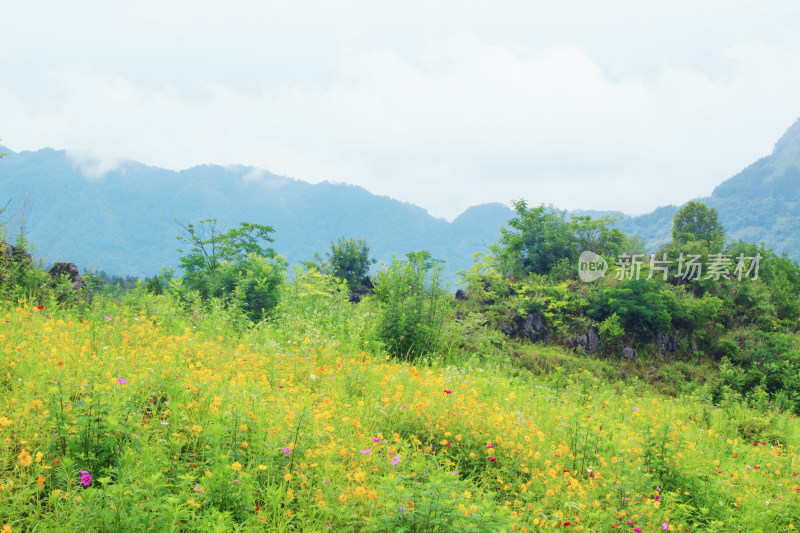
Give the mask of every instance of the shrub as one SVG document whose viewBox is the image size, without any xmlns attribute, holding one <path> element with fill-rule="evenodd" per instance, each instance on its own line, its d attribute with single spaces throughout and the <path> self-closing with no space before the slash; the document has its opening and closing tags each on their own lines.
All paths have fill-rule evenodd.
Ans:
<svg viewBox="0 0 800 533">
<path fill-rule="evenodd" d="M 423 354 L 436 351 L 439 347 L 444 317 L 444 290 L 441 279 L 442 261 L 430 260 L 430 253 L 426 251 L 407 253 L 408 260 L 403 262 L 394 259 L 391 265 L 378 273 L 374 294 L 382 306 L 382 312 L 376 327 L 377 336 L 385 345 L 390 354 L 397 358 L 412 361 Z"/>
</svg>

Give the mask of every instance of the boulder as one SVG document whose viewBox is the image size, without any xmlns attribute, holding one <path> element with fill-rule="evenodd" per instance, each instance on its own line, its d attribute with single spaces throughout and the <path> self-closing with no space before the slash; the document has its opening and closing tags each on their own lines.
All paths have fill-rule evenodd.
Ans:
<svg viewBox="0 0 800 533">
<path fill-rule="evenodd" d="M 14 246 L 10 246 L 11 252 L 10 257 L 11 255 L 12 260 L 19 262 L 25 261 L 26 262 L 33 262 L 32 256 L 21 246 Z"/>
<path fill-rule="evenodd" d="M 633 347 L 629 346 L 624 346 L 620 353 L 620 357 L 624 359 L 634 359 L 638 357 L 638 353 Z"/>
<path fill-rule="evenodd" d="M 517 324 L 513 322 L 504 323 L 500 328 L 503 333 L 508 336 L 513 338 L 517 334 L 518 328 Z"/>
<path fill-rule="evenodd" d="M 527 317 L 522 326 L 522 332 L 529 340 L 534 342 L 543 338 L 546 331 L 542 316 L 538 313 L 533 313 Z"/>
<path fill-rule="evenodd" d="M 59 281 L 61 277 L 66 275 L 70 281 L 72 290 L 75 292 L 76 299 L 81 298 L 87 302 L 91 302 L 92 298 L 88 290 L 85 282 L 80 275 L 78 268 L 74 263 L 70 263 L 60 262 L 53 265 L 49 272 L 49 274 L 54 281 Z"/>
<path fill-rule="evenodd" d="M 655 342 L 659 348 L 662 358 L 668 354 L 674 354 L 677 350 L 677 339 L 673 336 L 668 334 L 662 333 L 658 333 L 656 336 Z"/>
<path fill-rule="evenodd" d="M 455 294 L 455 299 L 458 300 L 468 300 L 466 292 L 462 289 L 458 289 Z"/>
<path fill-rule="evenodd" d="M 598 329 L 594 326 L 592 326 L 587 333 L 581 334 L 574 341 L 575 346 L 573 350 L 579 346 L 583 348 L 586 354 L 591 354 L 595 353 L 599 350 L 600 342 L 600 338 L 598 333 Z"/>
</svg>

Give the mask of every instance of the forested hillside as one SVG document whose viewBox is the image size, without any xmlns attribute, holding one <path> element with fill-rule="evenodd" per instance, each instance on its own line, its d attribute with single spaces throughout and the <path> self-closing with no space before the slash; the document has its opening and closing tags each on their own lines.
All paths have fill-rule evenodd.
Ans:
<svg viewBox="0 0 800 533">
<path fill-rule="evenodd" d="M 499 229 L 510 216 L 510 209 L 497 203 L 470 207 L 452 222 L 432 217 L 421 208 L 386 197 L 373 195 L 361 187 L 327 182 L 312 184 L 279 176 L 251 167 L 198 166 L 178 173 L 129 161 L 95 179 L 87 178 L 65 152 L 49 149 L 18 153 L 8 152 L 0 167 L 0 192 L 4 202 L 13 201 L 5 214 L 11 234 L 20 217 L 24 217 L 26 235 L 46 262 L 69 260 L 85 268 L 90 266 L 114 274 L 144 277 L 155 274 L 162 266 L 177 266 L 178 256 L 175 238 L 181 230 L 177 222 L 185 224 L 208 218 L 218 218 L 223 225 L 232 226 L 244 221 L 269 225 L 275 228 L 275 249 L 292 263 L 311 260 L 315 251 L 321 250 L 339 236 L 366 239 L 375 257 L 382 262 L 390 262 L 393 255 L 426 248 L 437 258 L 447 261 L 446 274 L 452 279 L 456 270 L 470 266 L 473 252 L 485 249 L 498 238 Z"/>
<path fill-rule="evenodd" d="M 502 204 L 488 204 L 471 207 L 451 222 L 433 217 L 419 207 L 373 194 L 360 187 L 336 183 L 309 184 L 250 167 L 205 165 L 177 172 L 126 161 L 99 177 L 95 166 L 52 149 L 18 153 L 5 149 L 8 154 L 0 166 L 0 201 L 13 201 L 5 213 L 10 233 L 24 215 L 27 235 L 45 261 L 67 260 L 113 274 L 144 277 L 155 274 L 162 266 L 177 266 L 178 254 L 171 243 L 180 231 L 178 224 L 214 217 L 230 227 L 244 221 L 269 225 L 275 228 L 275 249 L 292 263 L 310 260 L 315 252 L 340 236 L 365 239 L 381 264 L 390 262 L 394 253 L 400 255 L 417 250 L 428 249 L 435 258 L 445 260 L 444 276 L 454 282 L 458 270 L 470 267 L 473 252 L 487 250 L 513 212 Z M 779 139 L 772 154 L 757 161 L 716 188 L 711 197 L 699 200 L 716 209 L 729 238 L 761 243 L 798 261 L 800 257 L 800 120 Z M 646 215 L 623 218 L 616 226 L 628 235 L 641 235 L 650 251 L 669 241 L 672 217 L 678 212 L 678 206 L 663 206 Z M 585 212 L 599 216 L 602 211 Z M 542 199 L 527 199 L 538 204 Z"/>
</svg>

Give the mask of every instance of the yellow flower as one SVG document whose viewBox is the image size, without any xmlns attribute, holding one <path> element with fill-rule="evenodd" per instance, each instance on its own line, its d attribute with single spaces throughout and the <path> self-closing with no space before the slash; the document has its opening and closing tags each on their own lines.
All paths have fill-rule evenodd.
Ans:
<svg viewBox="0 0 800 533">
<path fill-rule="evenodd" d="M 42 460 L 44 455 L 41 451 L 37 451 L 37 452 L 35 456 L 35 462 L 37 463 L 41 463 Z"/>
<path fill-rule="evenodd" d="M 267 466 L 261 464 L 259 465 L 258 466 L 258 470 L 265 471 L 263 470 L 267 470 Z"/>
<path fill-rule="evenodd" d="M 292 475 L 291 474 L 287 472 L 284 476 L 284 481 L 287 482 L 291 481 L 292 477 Z"/>
<path fill-rule="evenodd" d="M 240 472 L 242 468 L 242 464 L 237 461 L 232 464 L 232 469 L 236 472 Z"/>
<path fill-rule="evenodd" d="M 3 528 L 1 533 L 12 533 L 12 531 L 11 526 L 7 523 L 3 525 Z"/>
<path fill-rule="evenodd" d="M 25 467 L 32 465 L 33 459 L 27 450 L 28 449 L 24 449 L 18 456 L 19 461 L 22 466 Z"/>
<path fill-rule="evenodd" d="M 40 474 L 37 479 L 37 485 L 38 487 L 42 487 L 45 481 L 45 477 L 44 476 Z"/>
<path fill-rule="evenodd" d="M 0 416 L 0 427 L 6 427 L 10 426 L 13 422 L 8 418 L 4 416 Z"/>
</svg>

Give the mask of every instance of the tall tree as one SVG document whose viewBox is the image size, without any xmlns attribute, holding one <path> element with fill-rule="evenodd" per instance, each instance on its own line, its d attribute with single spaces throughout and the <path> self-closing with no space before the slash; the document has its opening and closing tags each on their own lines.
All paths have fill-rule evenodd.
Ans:
<svg viewBox="0 0 800 533">
<path fill-rule="evenodd" d="M 319 252 L 315 253 L 315 266 L 325 273 L 346 281 L 351 291 L 356 291 L 367 283 L 370 268 L 377 260 L 369 257 L 369 247 L 364 239 L 347 239 L 343 236 L 339 236 L 336 243 L 332 242 L 330 251 L 325 253 L 327 260 L 323 260 Z"/>
<path fill-rule="evenodd" d="M 718 214 L 716 208 L 710 208 L 701 202 L 692 201 L 685 205 L 673 218 L 672 238 L 674 244 L 682 246 L 690 242 L 701 242 L 712 251 L 718 251 L 723 248 L 725 240 L 725 230 L 718 220 Z"/>
</svg>

